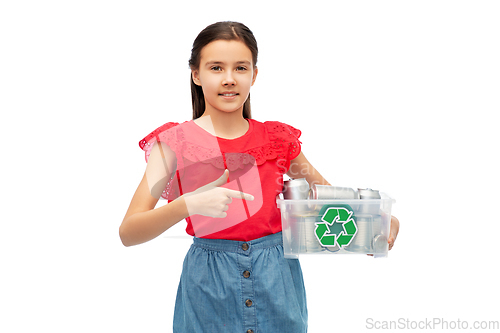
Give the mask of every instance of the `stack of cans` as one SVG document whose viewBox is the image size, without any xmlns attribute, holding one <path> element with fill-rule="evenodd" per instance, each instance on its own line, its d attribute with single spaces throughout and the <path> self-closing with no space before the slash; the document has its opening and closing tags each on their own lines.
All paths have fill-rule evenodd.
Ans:
<svg viewBox="0 0 500 333">
<path fill-rule="evenodd" d="M 374 246 L 373 246 L 375 238 L 379 238 L 381 230 L 381 223 L 380 206 L 378 202 L 373 203 L 365 202 L 359 205 L 358 209 L 355 213 L 356 217 L 356 223 L 358 227 L 358 232 L 356 236 L 346 249 L 347 251 L 365 253 L 374 251 Z M 381 198 L 379 191 L 370 189 L 369 188 L 365 189 L 358 188 L 359 199 L 364 200 L 377 199 Z"/>
<path fill-rule="evenodd" d="M 354 189 L 346 187 L 342 187 L 325 185 L 321 185 L 313 184 L 310 191 L 309 195 L 309 199 L 313 200 L 336 199 L 359 199 L 358 193 Z"/>
<path fill-rule="evenodd" d="M 305 252 L 311 253 L 324 251 L 325 249 L 318 241 L 315 235 L 315 231 L 317 219 L 317 212 L 307 203 L 294 205 L 291 211 L 292 215 L 288 218 L 294 222 L 290 224 L 295 227 L 291 231 L 292 242 L 297 242 L 297 243 L 301 249 L 305 249 Z M 305 178 L 284 181 L 284 185 L 283 196 L 285 200 L 308 200 L 310 191 L 309 185 Z"/>
<path fill-rule="evenodd" d="M 350 252 L 369 253 L 383 252 L 387 244 L 387 238 L 382 233 L 382 217 L 380 211 L 380 201 L 371 201 L 381 199 L 379 191 L 366 188 L 358 188 L 356 192 L 353 188 L 313 184 L 310 188 L 305 178 L 285 181 L 284 186 L 283 196 L 285 200 L 301 200 L 301 202 L 294 206 L 289 217 L 294 220 L 294 228 L 291 234 L 292 239 L 300 244 L 300 248 L 305 249 L 305 252 L 319 252 L 327 250 L 333 252 L 340 250 L 338 246 L 332 247 L 325 247 L 321 245 L 316 237 L 315 232 L 317 222 L 322 222 L 319 213 L 324 205 L 315 204 L 313 200 L 349 200 L 349 205 L 352 207 L 357 228 L 356 234 L 350 244 L 343 249 Z M 362 200 L 357 203 L 351 205 L 351 200 Z"/>
</svg>

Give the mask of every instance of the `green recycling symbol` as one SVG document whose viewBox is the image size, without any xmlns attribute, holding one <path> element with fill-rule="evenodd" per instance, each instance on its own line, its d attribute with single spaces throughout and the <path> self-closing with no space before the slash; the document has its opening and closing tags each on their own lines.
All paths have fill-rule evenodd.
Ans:
<svg viewBox="0 0 500 333">
<path fill-rule="evenodd" d="M 342 248 L 350 244 L 357 232 L 357 228 L 356 223 L 353 217 L 353 211 L 345 207 L 337 207 L 328 207 L 321 218 L 322 222 L 316 222 L 315 235 L 321 245 L 328 247 L 338 246 Z"/>
</svg>

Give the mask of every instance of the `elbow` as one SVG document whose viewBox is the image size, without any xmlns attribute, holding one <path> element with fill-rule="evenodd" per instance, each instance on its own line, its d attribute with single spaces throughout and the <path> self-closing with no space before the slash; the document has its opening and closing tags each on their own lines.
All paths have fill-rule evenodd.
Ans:
<svg viewBox="0 0 500 333">
<path fill-rule="evenodd" d="M 125 247 L 129 247 L 133 245 L 134 245 L 130 240 L 128 236 L 127 238 L 127 233 L 125 229 L 122 224 L 119 229 L 119 236 L 122 243 Z"/>
</svg>

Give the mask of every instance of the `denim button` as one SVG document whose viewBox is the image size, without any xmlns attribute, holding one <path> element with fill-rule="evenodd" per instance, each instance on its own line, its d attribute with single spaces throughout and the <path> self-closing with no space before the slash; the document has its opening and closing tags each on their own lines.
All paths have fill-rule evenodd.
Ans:
<svg viewBox="0 0 500 333">
<path fill-rule="evenodd" d="M 246 278 L 249 278 L 250 274 L 251 273 L 247 270 L 243 272 L 243 276 Z"/>
<path fill-rule="evenodd" d="M 245 332 L 248 333 L 253 333 L 255 332 L 251 329 L 249 329 Z"/>
<path fill-rule="evenodd" d="M 253 303 L 252 300 L 248 299 L 245 301 L 245 305 L 248 307 L 251 307 Z"/>
<path fill-rule="evenodd" d="M 249 247 L 250 246 L 246 243 L 243 243 L 242 245 L 242 249 L 245 251 L 247 251 Z"/>
</svg>

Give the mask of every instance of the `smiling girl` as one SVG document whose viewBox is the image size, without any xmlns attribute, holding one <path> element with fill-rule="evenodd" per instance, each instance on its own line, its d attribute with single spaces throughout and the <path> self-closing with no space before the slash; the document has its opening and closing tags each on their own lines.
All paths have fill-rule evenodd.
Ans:
<svg viewBox="0 0 500 333">
<path fill-rule="evenodd" d="M 301 151 L 300 130 L 281 122 L 259 122 L 251 118 L 250 89 L 257 77 L 257 44 L 253 34 L 244 24 L 233 22 L 219 22 L 206 27 L 195 39 L 190 60 L 193 120 L 182 123 L 166 123 L 147 135 L 139 144 L 146 154 L 146 171 L 120 227 L 120 236 L 124 245 L 131 246 L 151 240 L 181 220 L 186 219 L 186 232 L 193 236 L 193 242 L 185 258 L 176 300 L 173 326 L 175 332 L 307 332 L 307 317 L 306 292 L 298 259 L 285 259 L 283 255 L 280 212 L 276 204 L 276 196 L 283 191 L 283 174 L 287 173 L 292 178 L 305 177 L 309 184 L 329 184 L 309 162 Z M 392 248 L 400 224 L 393 218 L 389 243 Z M 159 197 L 169 200 L 168 204 L 155 209 Z"/>
</svg>

